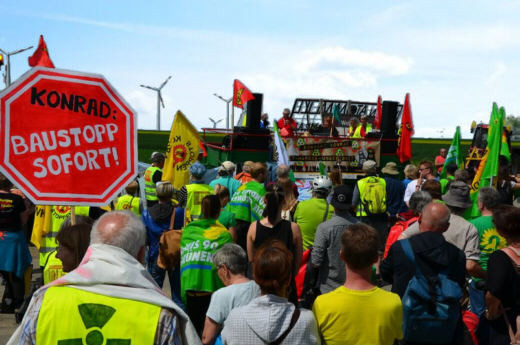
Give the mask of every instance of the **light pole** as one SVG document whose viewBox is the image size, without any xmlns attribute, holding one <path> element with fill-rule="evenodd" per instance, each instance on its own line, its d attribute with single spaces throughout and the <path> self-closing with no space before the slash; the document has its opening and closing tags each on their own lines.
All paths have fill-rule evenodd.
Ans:
<svg viewBox="0 0 520 345">
<path fill-rule="evenodd" d="M 1 53 L 6 56 L 7 61 L 6 68 L 6 79 L 5 81 L 6 87 L 9 87 L 11 83 L 10 62 L 10 56 L 13 55 L 20 53 L 33 48 L 33 46 L 29 46 L 29 47 L 9 52 L 3 51 L 5 50 L 0 49 L 0 53 Z"/>
<path fill-rule="evenodd" d="M 226 129 L 230 130 L 229 129 L 229 106 L 230 102 L 234 99 L 232 97 L 228 99 L 226 99 L 223 97 L 215 93 L 213 95 L 221 100 L 226 103 Z"/>
<path fill-rule="evenodd" d="M 163 108 L 165 107 L 164 104 L 162 97 L 161 92 L 162 89 L 171 78 L 173 76 L 170 76 L 158 87 L 157 88 L 141 84 L 140 86 L 144 88 L 147 88 L 157 92 L 157 130 L 160 130 L 160 109 L 161 103 Z"/>
</svg>

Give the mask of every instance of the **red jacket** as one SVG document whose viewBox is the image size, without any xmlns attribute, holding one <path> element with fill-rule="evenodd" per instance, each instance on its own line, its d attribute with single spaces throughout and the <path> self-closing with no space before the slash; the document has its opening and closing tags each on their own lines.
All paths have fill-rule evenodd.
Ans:
<svg viewBox="0 0 520 345">
<path fill-rule="evenodd" d="M 278 120 L 277 125 L 282 136 L 293 136 L 294 132 L 292 131 L 297 128 L 297 124 L 295 120 L 291 118 L 287 119 L 286 119 L 282 117 L 282 118 Z"/>
</svg>

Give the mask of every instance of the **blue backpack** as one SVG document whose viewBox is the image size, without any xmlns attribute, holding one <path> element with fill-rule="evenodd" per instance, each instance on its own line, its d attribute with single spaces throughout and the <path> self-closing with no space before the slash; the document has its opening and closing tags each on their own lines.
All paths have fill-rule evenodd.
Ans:
<svg viewBox="0 0 520 345">
<path fill-rule="evenodd" d="M 408 239 L 399 241 L 408 259 L 416 268 L 415 274 L 409 282 L 402 299 L 403 311 L 403 333 L 405 342 L 415 342 L 437 344 L 450 343 L 453 339 L 456 328 L 461 315 L 460 300 L 462 297 L 462 291 L 459 285 L 455 282 L 447 277 L 447 268 L 440 272 L 436 278 L 428 278 L 423 275 L 419 267 L 416 263 L 413 251 Z"/>
</svg>

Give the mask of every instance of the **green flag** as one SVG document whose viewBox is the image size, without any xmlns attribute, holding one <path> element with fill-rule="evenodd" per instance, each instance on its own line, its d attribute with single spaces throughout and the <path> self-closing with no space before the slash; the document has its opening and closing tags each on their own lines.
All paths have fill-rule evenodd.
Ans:
<svg viewBox="0 0 520 345">
<path fill-rule="evenodd" d="M 500 148 L 502 138 L 503 124 L 505 111 L 499 111 L 497 104 L 494 102 L 489 124 L 487 142 L 486 152 L 480 163 L 472 184 L 472 189 L 470 194 L 473 204 L 471 211 L 471 219 L 480 215 L 478 208 L 478 192 L 481 187 L 496 186 L 498 171 Z"/>
<path fill-rule="evenodd" d="M 320 162 L 319 165 L 319 169 L 320 175 L 324 175 L 325 176 L 327 175 L 326 168 L 323 162 Z"/>
<path fill-rule="evenodd" d="M 509 147 L 507 140 L 506 131 L 504 128 L 502 131 L 501 140 L 500 155 L 505 156 L 510 163 L 511 161 L 511 157 Z M 502 106 L 500 109 L 502 119 L 503 119 L 504 122 L 506 118 L 505 110 Z"/>
<path fill-rule="evenodd" d="M 338 104 L 334 104 L 332 109 L 332 113 L 337 122 L 340 127 L 341 125 L 341 119 L 340 112 Z"/>
<path fill-rule="evenodd" d="M 453 138 L 444 163 L 443 168 L 440 174 L 440 178 L 446 178 L 446 170 L 448 165 L 455 163 L 461 170 L 464 166 L 462 151 L 460 145 L 461 136 L 460 131 L 460 127 L 457 125 L 455 134 Z"/>
</svg>

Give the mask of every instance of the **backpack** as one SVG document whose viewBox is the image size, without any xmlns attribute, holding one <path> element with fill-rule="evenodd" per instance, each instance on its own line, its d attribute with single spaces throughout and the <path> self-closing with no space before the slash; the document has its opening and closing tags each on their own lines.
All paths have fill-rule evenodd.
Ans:
<svg viewBox="0 0 520 345">
<path fill-rule="evenodd" d="M 435 344 L 451 343 L 454 337 L 458 322 L 461 316 L 461 309 L 459 301 L 462 297 L 462 290 L 458 284 L 447 277 L 447 268 L 441 271 L 437 277 L 432 278 L 424 276 L 416 262 L 412 248 L 408 239 L 399 241 L 408 260 L 417 268 L 415 274 L 409 282 L 402 299 L 403 311 L 403 339 L 405 343 L 424 342 Z"/>
<path fill-rule="evenodd" d="M 364 211 L 368 214 L 380 214 L 386 212 L 387 207 L 386 204 L 386 189 L 385 185 L 381 183 L 377 177 L 373 176 L 366 177 L 365 187 L 362 194 L 360 196 L 361 202 L 363 206 Z"/>
</svg>

